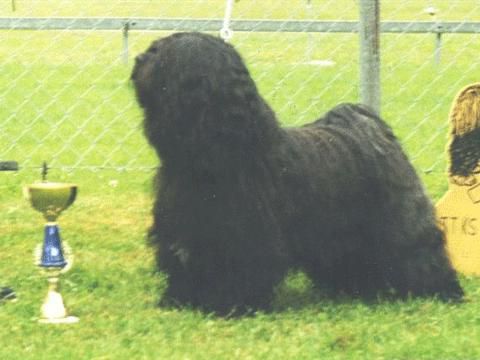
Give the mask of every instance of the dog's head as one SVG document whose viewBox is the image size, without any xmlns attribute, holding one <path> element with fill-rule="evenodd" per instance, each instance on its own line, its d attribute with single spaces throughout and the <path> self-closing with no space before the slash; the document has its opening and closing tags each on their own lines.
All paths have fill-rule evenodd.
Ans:
<svg viewBox="0 0 480 360">
<path fill-rule="evenodd" d="M 235 49 L 221 39 L 210 35 L 198 33 L 177 33 L 153 42 L 146 52 L 138 56 L 131 77 L 134 84 L 138 101 L 145 113 L 145 133 L 151 144 L 161 152 L 162 147 L 194 146 L 207 141 L 211 144 L 212 138 L 230 141 L 232 133 L 244 138 L 248 136 L 249 129 L 257 127 L 253 122 L 269 109 L 260 96 L 243 60 Z"/>
<path fill-rule="evenodd" d="M 139 102 L 141 106 L 147 109 L 157 108 L 177 104 L 169 102 L 175 100 L 169 95 L 179 95 L 174 92 L 179 90 L 189 95 L 191 90 L 200 89 L 207 92 L 209 96 L 227 92 L 229 87 L 235 86 L 232 83 L 234 75 L 231 71 L 236 71 L 248 76 L 248 72 L 241 58 L 234 48 L 220 39 L 206 34 L 198 33 L 177 33 L 170 36 L 154 41 L 146 51 L 136 57 L 136 61 L 131 77 L 135 85 Z"/>
</svg>

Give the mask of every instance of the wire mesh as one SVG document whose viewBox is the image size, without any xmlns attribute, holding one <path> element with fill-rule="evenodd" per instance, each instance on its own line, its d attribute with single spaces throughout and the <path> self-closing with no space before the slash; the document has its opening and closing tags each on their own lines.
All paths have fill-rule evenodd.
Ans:
<svg viewBox="0 0 480 360">
<path fill-rule="evenodd" d="M 0 31 L 0 160 L 16 160 L 24 167 L 36 167 L 46 160 L 53 168 L 102 170 L 100 169 L 134 170 L 155 168 L 157 160 L 142 136 L 141 125 L 142 114 L 135 101 L 129 77 L 134 56 L 144 50 L 152 40 L 179 30 L 186 20 L 205 19 L 214 33 L 219 34 L 227 4 L 226 0 L 196 0 L 179 2 L 174 0 L 113 0 L 109 1 L 83 0 L 13 0 L 0 4 L 0 19 L 48 18 L 33 29 L 8 28 Z M 338 32 L 334 30 L 321 32 L 295 31 L 282 31 L 282 21 L 292 20 L 305 21 L 357 22 L 359 12 L 357 0 L 269 0 L 261 1 L 241 0 L 233 2 L 232 17 L 233 43 L 245 59 L 263 95 L 286 126 L 299 125 L 313 120 L 339 102 L 359 102 L 359 40 L 356 31 Z M 410 33 L 407 26 L 402 33 L 381 33 L 381 53 L 382 115 L 391 124 L 405 146 L 416 167 L 425 172 L 443 171 L 445 167 L 444 149 L 448 130 L 448 111 L 455 94 L 465 85 L 478 81 L 480 74 L 480 42 L 478 33 Z M 406 21 L 414 25 L 423 22 L 455 21 L 460 23 L 480 21 L 480 3 L 474 0 L 400 1 L 384 0 L 380 6 L 381 21 Z M 105 18 L 122 19 L 146 18 L 179 20 L 179 28 L 166 31 L 131 28 L 126 38 L 124 28 L 106 30 L 98 24 Z M 236 30 L 234 20 L 275 20 L 278 31 Z M 94 18 L 88 28 L 79 30 L 77 25 L 53 30 L 49 26 L 58 18 Z M 218 21 L 218 29 L 213 30 L 214 21 Z"/>
</svg>

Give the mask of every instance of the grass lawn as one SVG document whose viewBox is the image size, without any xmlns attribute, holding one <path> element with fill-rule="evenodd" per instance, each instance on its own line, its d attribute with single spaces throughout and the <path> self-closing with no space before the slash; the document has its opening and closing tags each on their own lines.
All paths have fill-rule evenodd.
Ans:
<svg viewBox="0 0 480 360">
<path fill-rule="evenodd" d="M 154 272 L 153 256 L 145 244 L 145 235 L 150 223 L 151 180 L 157 161 L 141 134 L 141 113 L 135 102 L 129 78 L 133 57 L 164 33 L 131 31 L 129 65 L 124 65 L 120 57 L 122 42 L 121 32 L 91 31 L 0 31 L 0 160 L 18 160 L 23 169 L 17 173 L 0 173 L 0 283 L 12 286 L 19 297 L 16 303 L 0 303 L 0 359 L 474 359 L 480 357 L 480 279 L 461 276 L 467 295 L 465 304 L 445 304 L 432 299 L 368 304 L 348 299 L 334 301 L 315 290 L 302 274 L 292 274 L 277 292 L 273 313 L 238 319 L 220 319 L 190 310 L 169 310 L 156 307 L 165 284 L 165 276 Z M 434 64 L 434 35 L 386 34 L 382 36 L 382 113 L 400 138 L 433 199 L 437 199 L 447 190 L 445 147 L 448 129 L 448 113 L 454 96 L 463 86 L 480 80 L 480 35 L 443 35 L 441 64 Z M 287 127 L 311 121 L 341 101 L 358 101 L 358 40 L 355 34 L 282 34 L 236 33 L 232 41 L 245 58 L 261 91 Z M 22 199 L 22 186 L 40 179 L 40 165 L 45 159 L 52 166 L 49 179 L 79 183 L 79 199 L 60 218 L 62 235 L 75 252 L 74 268 L 62 277 L 62 292 L 71 313 L 80 317 L 80 323 L 69 326 L 37 325 L 40 305 L 46 292 L 46 280 L 33 264 L 33 248 L 42 241 L 42 218 Z M 15 13 L 9 0 L 0 4 L 0 16 L 108 16 L 223 17 L 224 0 L 172 1 L 15 0 Z M 358 3 L 352 0 L 314 1 L 309 9 L 303 1 L 240 1 L 235 3 L 234 16 L 240 18 L 304 18 L 356 20 Z M 439 19 L 480 21 L 480 5 L 474 0 L 382 1 L 383 20 L 429 20 L 422 10 L 431 3 L 440 9 Z M 311 65 L 311 60 L 322 60 L 327 66 Z"/>
</svg>

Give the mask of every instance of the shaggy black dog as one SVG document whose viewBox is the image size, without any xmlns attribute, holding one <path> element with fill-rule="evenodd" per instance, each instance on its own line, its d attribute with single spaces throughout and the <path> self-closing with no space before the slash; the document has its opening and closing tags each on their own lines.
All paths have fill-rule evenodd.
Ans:
<svg viewBox="0 0 480 360">
<path fill-rule="evenodd" d="M 368 298 L 383 293 L 399 296 L 438 296 L 443 299 L 460 299 L 463 293 L 446 254 L 444 236 L 437 226 L 433 208 L 415 172 L 388 126 L 365 106 L 349 104 L 339 105 L 314 123 L 298 128 L 282 128 L 268 105 L 260 95 L 242 59 L 232 46 L 213 36 L 196 33 L 178 33 L 154 42 L 146 52 L 137 57 L 132 76 L 138 100 L 145 113 L 144 127 L 146 136 L 162 161 L 157 180 L 158 188 L 150 237 L 160 269 L 169 275 L 165 299 L 172 304 L 189 305 L 219 314 L 269 308 L 274 288 L 284 278 L 288 268 L 299 268 L 305 271 L 317 286 L 339 293 Z"/>
</svg>

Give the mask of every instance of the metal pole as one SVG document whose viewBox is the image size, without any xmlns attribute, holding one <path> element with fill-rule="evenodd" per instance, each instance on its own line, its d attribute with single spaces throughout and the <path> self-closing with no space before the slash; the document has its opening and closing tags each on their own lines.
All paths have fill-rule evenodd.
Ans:
<svg viewBox="0 0 480 360">
<path fill-rule="evenodd" d="M 441 36 L 442 38 L 442 33 L 440 32 L 438 32 L 436 33 L 435 50 L 434 54 L 435 64 L 439 65 L 441 60 L 441 55 L 442 41 Z"/>
<path fill-rule="evenodd" d="M 307 52 L 306 57 L 308 62 L 312 61 L 313 59 L 313 41 L 312 32 L 307 32 Z M 309 21 L 312 17 L 312 7 L 311 0 L 307 0 L 306 10 Z"/>
<path fill-rule="evenodd" d="M 441 51 L 442 39 L 441 26 L 438 22 L 437 15 L 439 11 L 437 8 L 435 8 L 430 2 L 430 6 L 428 6 L 425 10 L 425 12 L 429 14 L 432 19 L 436 22 L 436 38 L 435 42 L 434 59 L 436 65 L 440 64 L 441 56 Z"/>
<path fill-rule="evenodd" d="M 359 32 L 360 46 L 360 97 L 362 103 L 369 106 L 380 115 L 381 94 L 380 85 L 380 22 L 380 0 L 360 0 L 359 4 L 360 10 Z"/>
<path fill-rule="evenodd" d="M 129 49 L 128 38 L 128 34 L 130 26 L 130 25 L 127 21 L 124 25 L 122 32 L 123 36 L 123 42 L 122 57 L 124 64 L 127 64 L 128 62 L 128 55 Z"/>
</svg>

